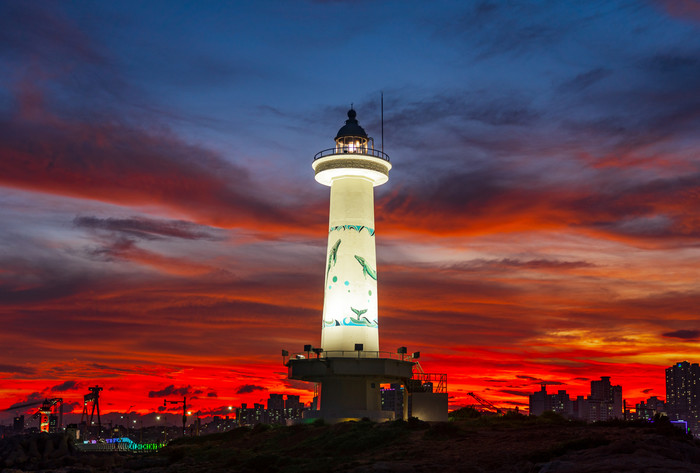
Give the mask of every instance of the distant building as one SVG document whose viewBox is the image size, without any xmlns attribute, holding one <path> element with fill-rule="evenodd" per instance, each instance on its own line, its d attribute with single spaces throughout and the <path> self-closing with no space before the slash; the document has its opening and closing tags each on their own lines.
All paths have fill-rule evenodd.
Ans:
<svg viewBox="0 0 700 473">
<path fill-rule="evenodd" d="M 546 389 L 546 383 L 542 383 L 540 391 L 534 393 L 529 396 L 529 409 L 530 415 L 540 415 L 548 410 L 571 418 L 574 414 L 573 403 L 568 393 L 564 390 L 560 390 L 555 394 L 547 394 Z"/>
<path fill-rule="evenodd" d="M 632 418 L 639 420 L 652 420 L 655 415 L 665 412 L 665 405 L 664 401 L 660 400 L 655 396 L 653 396 L 635 405 L 635 412 Z"/>
<path fill-rule="evenodd" d="M 301 419 L 304 408 L 304 404 L 300 400 L 299 395 L 287 395 L 284 405 L 284 414 L 286 423 L 290 423 L 289 420 L 293 421 L 297 419 Z"/>
<path fill-rule="evenodd" d="M 586 420 L 589 422 L 604 421 L 612 419 L 623 419 L 622 387 L 619 385 L 612 385 L 610 381 L 610 377 L 604 376 L 598 381 L 591 381 L 591 394 L 588 399 L 588 415 Z"/>
<path fill-rule="evenodd" d="M 283 394 L 270 394 L 267 404 L 267 409 L 269 410 L 274 409 L 283 410 L 285 406 L 284 407 L 284 403 Z"/>
<path fill-rule="evenodd" d="M 13 429 L 15 433 L 22 433 L 25 427 L 25 419 L 24 415 L 21 415 L 13 418 Z"/>
<path fill-rule="evenodd" d="M 552 404 L 550 396 L 546 393 L 546 384 L 542 383 L 541 386 L 541 390 L 530 395 L 529 398 L 529 409 L 530 415 L 538 416 L 543 414 L 544 412 L 552 410 Z"/>
<path fill-rule="evenodd" d="M 583 395 L 578 395 L 575 400 L 572 400 L 572 417 L 583 420 L 587 418 L 587 401 Z"/>
<path fill-rule="evenodd" d="M 573 400 L 565 390 L 560 390 L 555 394 L 548 394 L 546 390 L 546 384 L 542 383 L 540 391 L 534 393 L 529 396 L 529 410 L 531 415 L 540 415 L 548 410 L 571 418 L 577 418 L 589 422 L 605 421 L 610 419 L 623 417 L 622 386 L 613 386 L 610 382 L 610 377 L 601 377 L 601 380 L 591 381 L 591 394 L 586 400 L 582 395 Z"/>
<path fill-rule="evenodd" d="M 80 439 L 80 431 L 77 424 L 73 423 L 74 424 L 68 424 L 66 427 L 66 433 L 69 438 L 75 441 Z"/>
<path fill-rule="evenodd" d="M 253 408 L 248 408 L 246 403 L 242 403 L 241 407 L 236 409 L 236 423 L 240 426 L 246 425 L 267 424 L 290 424 L 301 418 L 305 406 L 299 400 L 299 396 L 295 395 L 287 395 L 286 401 L 283 394 L 270 394 L 267 404 L 267 408 L 262 404 L 255 403 Z"/>
<path fill-rule="evenodd" d="M 557 394 L 551 395 L 551 410 L 556 413 L 569 417 L 573 416 L 573 405 L 569 395 L 565 390 L 559 390 Z"/>
<path fill-rule="evenodd" d="M 672 366 L 666 369 L 666 409 L 670 418 L 672 421 L 681 420 L 686 421 L 691 432 L 696 436 L 700 431 L 700 366 L 696 363 L 692 364 L 686 361 L 676 363 Z"/>
<path fill-rule="evenodd" d="M 56 415 L 52 414 L 50 415 L 49 416 L 49 421 L 48 432 L 51 433 L 55 433 L 59 432 L 59 424 L 58 426 L 59 417 Z"/>
</svg>

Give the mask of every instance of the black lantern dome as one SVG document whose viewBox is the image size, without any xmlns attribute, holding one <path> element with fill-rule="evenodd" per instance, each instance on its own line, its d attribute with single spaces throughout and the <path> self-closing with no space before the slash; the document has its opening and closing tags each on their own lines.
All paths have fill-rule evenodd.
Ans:
<svg viewBox="0 0 700 473">
<path fill-rule="evenodd" d="M 350 109 L 347 113 L 349 119 L 345 121 L 345 125 L 340 128 L 335 138 L 336 142 L 339 138 L 348 137 L 358 137 L 367 139 L 367 135 L 365 131 L 359 124 L 356 118 L 356 112 L 354 109 Z"/>
<path fill-rule="evenodd" d="M 356 118 L 356 114 L 355 110 L 351 108 L 347 113 L 348 117 L 344 126 L 340 128 L 335 138 L 336 145 L 336 149 L 345 153 L 362 153 L 367 151 L 368 137 L 364 129 L 359 124 Z"/>
</svg>

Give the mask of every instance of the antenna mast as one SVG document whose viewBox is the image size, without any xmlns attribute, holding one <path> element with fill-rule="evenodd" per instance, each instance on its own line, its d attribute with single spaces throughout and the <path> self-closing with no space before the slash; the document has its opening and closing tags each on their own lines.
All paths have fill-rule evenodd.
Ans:
<svg viewBox="0 0 700 473">
<path fill-rule="evenodd" d="M 381 150 L 383 154 L 383 143 L 384 135 L 383 116 L 383 90 L 381 93 Z"/>
</svg>

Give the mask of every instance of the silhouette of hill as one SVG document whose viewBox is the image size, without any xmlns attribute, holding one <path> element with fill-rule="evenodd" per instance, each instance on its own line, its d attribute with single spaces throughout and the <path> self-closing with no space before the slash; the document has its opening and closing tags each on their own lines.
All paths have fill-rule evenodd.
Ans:
<svg viewBox="0 0 700 473">
<path fill-rule="evenodd" d="M 666 422 L 652 424 L 616 422 L 589 425 L 568 421 L 556 415 L 546 415 L 534 418 L 517 415 L 459 419 L 446 423 L 428 424 L 415 419 L 378 424 L 365 421 L 326 425 L 319 423 L 286 427 L 259 426 L 199 437 L 177 439 L 156 454 L 81 454 L 65 443 L 60 436 L 16 437 L 0 441 L 0 468 L 2 473 L 18 473 L 28 471 L 71 473 L 111 472 L 116 473 L 214 472 L 295 473 L 334 472 L 435 472 L 440 471 L 478 473 L 486 472 L 505 473 L 633 473 L 700 472 L 700 443 Z"/>
</svg>

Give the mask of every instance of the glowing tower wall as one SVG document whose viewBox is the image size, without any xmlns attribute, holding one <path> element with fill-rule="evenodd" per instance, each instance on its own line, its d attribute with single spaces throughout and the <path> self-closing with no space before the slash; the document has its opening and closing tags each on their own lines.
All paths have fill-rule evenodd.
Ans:
<svg viewBox="0 0 700 473">
<path fill-rule="evenodd" d="M 370 146 L 371 140 L 357 123 L 354 110 L 349 110 L 346 125 L 337 133 L 336 148 L 319 153 L 313 164 L 316 181 L 330 187 L 329 234 L 325 273 L 325 283 L 321 346 L 325 352 L 340 352 L 333 356 L 356 356 L 355 345 L 362 344 L 365 352 L 379 352 L 378 326 L 379 322 L 377 296 L 377 271 L 375 241 L 373 188 L 388 181 L 388 171 L 392 168 L 387 156 Z"/>
</svg>

